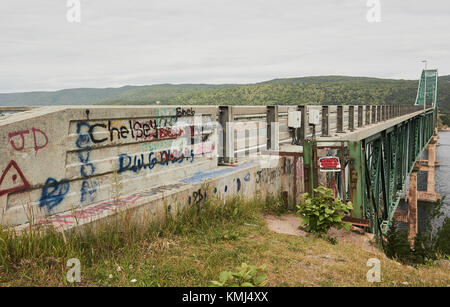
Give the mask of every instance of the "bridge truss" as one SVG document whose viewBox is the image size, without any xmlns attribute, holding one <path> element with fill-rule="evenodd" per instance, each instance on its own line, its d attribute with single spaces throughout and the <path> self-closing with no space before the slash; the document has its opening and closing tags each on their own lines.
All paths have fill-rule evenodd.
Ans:
<svg viewBox="0 0 450 307">
<path fill-rule="evenodd" d="M 433 103 L 427 103 L 423 111 L 417 111 L 406 119 L 375 133 L 357 140 L 339 140 L 341 146 L 331 145 L 324 145 L 320 143 L 330 143 L 330 138 L 324 140 L 316 139 L 305 139 L 303 146 L 303 152 L 305 171 L 305 176 L 309 177 L 305 182 L 305 190 L 311 194 L 318 183 L 321 176 L 317 162 L 319 157 L 325 154 L 319 152 L 325 148 L 328 154 L 341 157 L 342 169 L 341 173 L 331 173 L 326 176 L 327 185 L 335 187 L 335 194 L 345 200 L 352 201 L 354 208 L 350 221 L 357 225 L 368 226 L 379 238 L 388 232 L 401 198 L 405 198 L 405 188 L 415 164 L 420 158 L 435 133 L 437 121 L 437 103 L 436 99 L 437 81 L 437 74 L 432 76 L 434 70 L 429 73 L 425 70 L 422 74 L 423 79 L 419 85 L 418 94 L 422 93 L 427 87 L 427 96 L 432 98 Z M 416 105 L 423 105 L 423 101 L 430 101 L 422 99 L 416 100 Z M 334 185 L 329 185 L 331 179 Z M 425 82 L 425 75 L 429 77 Z M 434 95 L 430 94 L 432 89 Z"/>
</svg>

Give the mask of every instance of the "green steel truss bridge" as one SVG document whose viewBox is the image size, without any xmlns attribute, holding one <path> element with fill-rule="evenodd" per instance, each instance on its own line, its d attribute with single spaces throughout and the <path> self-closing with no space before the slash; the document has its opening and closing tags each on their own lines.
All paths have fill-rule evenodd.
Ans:
<svg viewBox="0 0 450 307">
<path fill-rule="evenodd" d="M 384 235 L 388 230 L 401 199 L 406 197 L 405 192 L 410 174 L 426 148 L 437 132 L 437 70 L 423 70 L 419 85 L 415 104 L 408 106 L 335 106 L 321 106 L 320 123 L 312 128 L 317 135 L 309 136 L 307 128 L 302 127 L 300 133 L 302 137 L 305 178 L 305 190 L 310 193 L 320 184 L 325 184 L 333 188 L 338 197 L 353 202 L 354 208 L 350 221 L 357 225 L 369 227 L 379 237 Z M 340 159 L 340 171 L 326 173 L 319 163 L 319 158 L 333 156 Z M 305 112 L 307 106 L 303 106 L 302 122 L 312 122 L 304 116 L 311 116 L 311 112 Z"/>
</svg>

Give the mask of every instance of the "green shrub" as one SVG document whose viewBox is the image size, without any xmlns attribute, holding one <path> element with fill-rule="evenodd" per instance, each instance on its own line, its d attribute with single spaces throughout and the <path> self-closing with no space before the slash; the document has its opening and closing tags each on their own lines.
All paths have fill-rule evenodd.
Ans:
<svg viewBox="0 0 450 307">
<path fill-rule="evenodd" d="M 219 277 L 219 281 L 211 281 L 212 286 L 221 287 L 264 287 L 267 283 L 267 276 L 265 272 L 265 265 L 259 266 L 249 265 L 245 263 L 242 263 L 241 266 L 236 268 L 238 272 L 233 272 L 225 271 L 221 272 Z"/>
<path fill-rule="evenodd" d="M 448 256 L 450 252 L 450 220 L 448 217 L 445 222 L 438 232 L 436 237 L 432 237 L 420 232 L 419 231 L 413 240 L 413 247 L 408 238 L 408 232 L 406 229 L 402 230 L 398 230 L 397 223 L 393 222 L 386 236 L 386 243 L 384 247 L 385 254 L 389 258 L 394 259 L 404 264 L 424 264 L 432 262 L 441 256 Z"/>
<path fill-rule="evenodd" d="M 437 237 L 435 245 L 437 251 L 442 254 L 447 256 L 448 258 L 450 255 L 450 218 L 446 217 L 443 224 L 437 233 Z"/>
<path fill-rule="evenodd" d="M 393 222 L 388 231 L 386 235 L 386 243 L 384 249 L 386 256 L 391 259 L 394 259 L 402 263 L 412 263 L 413 261 L 412 253 L 410 243 L 408 239 L 408 230 L 398 230 L 397 223 Z"/>
<path fill-rule="evenodd" d="M 314 190 L 314 197 L 310 198 L 307 193 L 303 194 L 301 198 L 301 203 L 297 206 L 298 210 L 297 213 L 299 214 L 302 225 L 307 231 L 320 236 L 326 234 L 331 227 L 344 228 L 348 230 L 350 229 L 350 223 L 345 222 L 342 220 L 345 214 L 349 214 L 353 207 L 351 202 L 344 203 L 339 198 L 333 198 L 332 189 L 321 186 Z"/>
</svg>

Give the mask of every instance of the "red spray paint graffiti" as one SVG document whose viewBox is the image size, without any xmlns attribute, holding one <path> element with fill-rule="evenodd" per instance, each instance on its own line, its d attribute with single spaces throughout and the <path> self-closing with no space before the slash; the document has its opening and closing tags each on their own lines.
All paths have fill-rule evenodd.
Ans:
<svg viewBox="0 0 450 307">
<path fill-rule="evenodd" d="M 15 161 L 11 160 L 4 171 L 0 179 L 0 196 L 29 188 L 30 185 Z"/>
<path fill-rule="evenodd" d="M 20 151 L 24 149 L 25 147 L 25 139 L 24 135 L 26 134 L 30 134 L 30 130 L 24 130 L 15 132 L 8 134 L 9 140 L 11 145 L 15 150 Z M 37 154 L 38 150 L 42 149 L 47 146 L 48 142 L 48 138 L 46 134 L 42 130 L 33 127 L 31 130 L 33 135 L 35 153 Z M 13 138 L 17 136 L 20 136 L 21 140 L 21 144 L 17 145 Z M 45 141 L 46 142 L 39 144 L 37 135 L 41 135 L 45 140 Z"/>
</svg>

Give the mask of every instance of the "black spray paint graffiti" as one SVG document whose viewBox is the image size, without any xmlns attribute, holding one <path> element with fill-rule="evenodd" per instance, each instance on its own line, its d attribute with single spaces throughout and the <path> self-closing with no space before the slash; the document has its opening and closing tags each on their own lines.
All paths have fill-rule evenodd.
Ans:
<svg viewBox="0 0 450 307">
<path fill-rule="evenodd" d="M 176 116 L 159 116 L 167 113 L 162 111 L 158 112 L 158 117 L 146 120 L 142 120 L 130 119 L 121 121 L 121 124 L 116 126 L 111 120 L 103 123 L 98 123 L 90 125 L 84 122 L 79 124 L 88 126 L 87 134 L 90 140 L 95 144 L 102 143 L 108 141 L 113 142 L 116 138 L 117 140 L 130 138 L 137 140 L 159 140 L 175 138 L 186 135 L 186 130 L 193 131 L 195 130 L 195 126 L 185 124 L 184 127 L 175 127 L 179 117 L 191 117 L 195 115 L 195 111 L 193 108 L 185 109 L 179 107 L 175 109 Z M 95 136 L 98 132 L 107 132 L 109 137 L 100 138 Z"/>
<path fill-rule="evenodd" d="M 177 107 L 176 110 L 176 117 L 189 116 L 193 116 L 195 115 L 195 111 L 192 107 L 187 109 L 181 108 L 182 107 Z"/>
<path fill-rule="evenodd" d="M 257 171 L 256 182 L 258 184 L 263 183 L 267 183 L 272 182 L 277 178 L 281 176 L 281 169 L 279 168 L 275 168 L 277 169 L 262 169 Z"/>
<path fill-rule="evenodd" d="M 58 182 L 56 179 L 50 177 L 46 181 L 44 187 L 42 188 L 42 192 L 39 205 L 40 208 L 45 207 L 50 215 L 51 211 L 52 213 L 53 208 L 60 204 L 64 199 L 69 190 L 70 186 L 69 180 L 65 179 Z"/>
<path fill-rule="evenodd" d="M 143 169 L 147 169 L 152 170 L 157 163 L 163 166 L 169 166 L 169 161 L 170 164 L 181 163 L 187 161 L 193 162 L 195 157 L 193 150 L 187 151 L 188 155 L 187 156 L 186 151 L 178 151 L 164 150 L 166 151 L 156 152 L 158 153 L 152 152 L 147 155 L 142 154 L 138 154 L 133 157 L 127 154 L 122 154 L 118 156 L 119 162 L 119 167 L 118 174 L 127 171 L 132 171 L 136 173 Z"/>
<path fill-rule="evenodd" d="M 202 201 L 206 199 L 207 195 L 207 191 L 203 192 L 201 191 L 203 190 L 199 189 L 195 191 L 194 191 L 191 198 L 191 196 L 189 196 L 188 201 L 189 205 L 193 204 L 199 206 Z"/>
<path fill-rule="evenodd" d="M 95 200 L 97 193 L 97 188 L 98 184 L 97 180 L 90 178 L 93 177 L 95 172 L 95 168 L 94 164 L 90 160 L 90 139 L 91 141 L 88 131 L 90 131 L 91 126 L 86 123 L 77 123 L 77 131 L 78 137 L 76 141 L 76 146 L 83 150 L 78 152 L 78 158 L 81 163 L 80 170 L 80 175 L 84 178 L 82 182 L 80 191 L 81 195 L 80 200 L 81 203 L 88 202 L 86 203 L 91 203 Z M 85 127 L 84 132 L 82 132 L 82 127 Z"/>
<path fill-rule="evenodd" d="M 192 193 L 192 196 L 189 196 L 188 201 L 189 205 L 194 204 L 194 205 L 198 205 L 207 198 L 207 192 L 205 191 L 203 192 L 200 188 Z M 241 190 L 243 186 L 243 184 L 240 178 L 236 178 L 235 180 L 236 184 L 236 191 L 238 194 Z M 248 172 L 244 177 L 244 182 L 249 182 L 250 180 L 250 173 Z M 216 196 L 219 192 L 219 189 L 216 187 L 214 187 L 213 192 Z M 228 185 L 224 185 L 224 193 L 228 193 Z"/>
<path fill-rule="evenodd" d="M 147 191 L 137 193 L 138 196 L 145 197 L 156 195 L 156 194 L 172 190 L 172 189 L 176 189 L 184 186 L 187 184 L 181 183 L 177 183 L 173 184 L 155 187 Z"/>
</svg>

